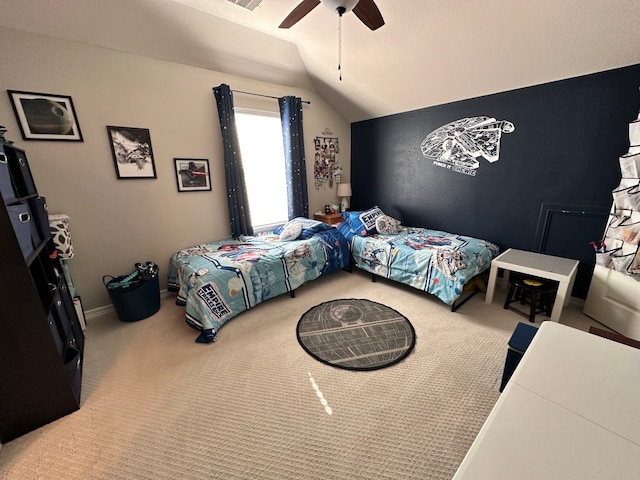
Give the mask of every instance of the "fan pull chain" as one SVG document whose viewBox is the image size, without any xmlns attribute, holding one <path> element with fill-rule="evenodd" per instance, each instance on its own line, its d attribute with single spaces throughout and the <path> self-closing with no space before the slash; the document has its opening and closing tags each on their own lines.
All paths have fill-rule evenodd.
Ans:
<svg viewBox="0 0 640 480">
<path fill-rule="evenodd" d="M 342 14 L 343 13 L 339 12 L 338 19 L 338 62 L 339 80 L 342 81 L 342 71 L 341 67 L 342 59 L 342 44 L 341 36 L 342 38 L 341 30 L 341 26 Z"/>
</svg>

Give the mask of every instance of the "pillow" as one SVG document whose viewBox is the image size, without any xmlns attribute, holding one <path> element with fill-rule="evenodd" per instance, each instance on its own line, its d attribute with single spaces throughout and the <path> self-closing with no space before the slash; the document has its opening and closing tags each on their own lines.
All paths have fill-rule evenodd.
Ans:
<svg viewBox="0 0 640 480">
<path fill-rule="evenodd" d="M 280 240 L 286 241 L 295 239 L 302 240 L 308 239 L 314 236 L 318 232 L 330 229 L 335 227 L 319 221 L 303 217 L 296 217 L 285 224 L 276 228 L 273 233 L 277 235 L 282 235 L 286 227 L 290 225 L 295 225 L 300 226 L 301 230 L 294 238 L 280 238 Z"/>
<path fill-rule="evenodd" d="M 318 221 L 303 217 L 296 217 L 281 225 L 274 229 L 273 233 L 279 235 L 287 224 L 291 223 L 299 223 L 303 229 L 309 226 L 314 226 L 312 225 L 323 223 Z"/>
<path fill-rule="evenodd" d="M 322 222 L 317 222 L 317 224 L 312 225 L 305 227 L 303 226 L 299 239 L 303 240 L 311 238 L 317 233 L 323 231 L 335 228 L 334 226 L 326 224 Z"/>
<path fill-rule="evenodd" d="M 378 216 L 375 223 L 377 231 L 382 234 L 392 234 L 394 235 L 398 233 L 398 228 L 401 222 L 394 218 L 384 214 Z"/>
<path fill-rule="evenodd" d="M 377 217 L 384 214 L 378 206 L 375 206 L 367 210 L 360 212 L 347 212 L 343 213 L 343 217 L 353 231 L 362 236 L 368 236 L 377 233 L 376 226 L 376 221 Z"/>
<path fill-rule="evenodd" d="M 346 211 L 348 212 L 343 212 L 341 215 L 346 222 L 349 223 L 349 221 L 352 217 L 356 217 L 360 215 L 363 212 L 361 211 Z"/>
<path fill-rule="evenodd" d="M 350 243 L 356 234 L 357 236 L 357 232 L 354 232 L 349 225 L 348 222 L 344 221 L 337 225 L 336 224 L 336 228 Z"/>
<path fill-rule="evenodd" d="M 300 223 L 303 229 L 310 228 L 320 225 L 323 225 L 323 222 L 316 220 L 304 217 L 297 217 L 291 220 L 292 221 L 296 221 L 294 222 Z"/>
<path fill-rule="evenodd" d="M 302 224 L 294 220 L 285 224 L 280 232 L 279 236 L 279 240 L 284 241 L 291 241 L 297 239 L 300 235 L 302 231 Z"/>
</svg>

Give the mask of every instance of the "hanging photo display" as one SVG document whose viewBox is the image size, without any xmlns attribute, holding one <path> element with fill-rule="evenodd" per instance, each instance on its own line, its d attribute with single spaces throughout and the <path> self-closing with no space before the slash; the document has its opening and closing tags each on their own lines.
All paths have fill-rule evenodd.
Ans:
<svg viewBox="0 0 640 480">
<path fill-rule="evenodd" d="M 338 155 L 340 151 L 338 137 L 326 136 L 317 136 L 314 140 L 314 182 L 316 190 L 323 188 L 333 188 L 334 184 L 340 183 L 342 174 L 342 170 L 338 163 Z"/>
</svg>

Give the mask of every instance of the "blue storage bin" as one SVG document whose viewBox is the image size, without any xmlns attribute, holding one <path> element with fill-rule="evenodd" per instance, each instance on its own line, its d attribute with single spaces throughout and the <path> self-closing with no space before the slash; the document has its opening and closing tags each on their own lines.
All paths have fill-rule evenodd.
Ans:
<svg viewBox="0 0 640 480">
<path fill-rule="evenodd" d="M 41 242 L 40 236 L 30 211 L 28 204 L 21 203 L 15 205 L 7 206 L 7 210 L 17 238 L 25 260 L 34 253 L 35 249 Z"/>
<path fill-rule="evenodd" d="M 139 281 L 125 288 L 114 287 L 128 276 L 113 277 L 108 275 L 103 277 L 103 282 L 107 289 L 111 301 L 115 309 L 119 319 L 124 322 L 135 322 L 149 317 L 158 312 L 160 308 L 160 302 L 159 279 L 157 274 L 146 280 L 141 278 Z"/>
<path fill-rule="evenodd" d="M 4 146 L 5 153 L 7 157 L 10 171 L 17 197 L 20 198 L 37 195 L 37 191 L 30 169 L 25 152 L 18 148 L 14 147 Z"/>
<path fill-rule="evenodd" d="M 525 323 L 519 322 L 514 331 L 508 343 L 507 357 L 506 357 L 501 384 L 499 391 L 502 392 L 508 382 L 523 356 L 538 330 L 538 328 Z"/>
<path fill-rule="evenodd" d="M 11 177 L 7 155 L 4 151 L 4 147 L 0 143 L 0 193 L 4 199 L 5 205 L 16 201 L 16 196 L 13 183 Z"/>
<path fill-rule="evenodd" d="M 46 200 L 44 197 L 36 197 L 28 199 L 29 206 L 35 226 L 41 241 L 48 241 L 51 237 L 51 233 L 48 216 Z"/>
</svg>

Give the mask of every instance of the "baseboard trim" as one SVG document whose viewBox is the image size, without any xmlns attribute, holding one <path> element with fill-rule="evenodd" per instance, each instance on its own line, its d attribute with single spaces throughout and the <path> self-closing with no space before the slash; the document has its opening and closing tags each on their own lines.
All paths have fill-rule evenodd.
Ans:
<svg viewBox="0 0 640 480">
<path fill-rule="evenodd" d="M 85 311 L 85 319 L 88 320 L 104 316 L 105 315 L 112 314 L 115 310 L 112 304 L 102 306 L 98 307 Z M 160 295 L 161 299 L 173 294 L 166 289 L 162 289 L 164 290 L 160 290 Z"/>
<path fill-rule="evenodd" d="M 112 304 L 104 305 L 105 306 L 98 307 L 85 311 L 85 319 L 89 320 L 113 313 L 114 312 L 114 308 Z M 577 305 L 582 307 L 585 301 L 586 300 L 571 296 L 569 303 Z M 169 292 L 166 288 L 160 291 L 161 300 L 162 299 L 174 294 L 173 292 Z"/>
</svg>

